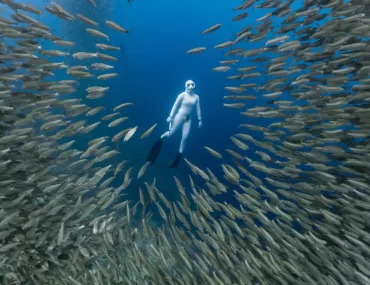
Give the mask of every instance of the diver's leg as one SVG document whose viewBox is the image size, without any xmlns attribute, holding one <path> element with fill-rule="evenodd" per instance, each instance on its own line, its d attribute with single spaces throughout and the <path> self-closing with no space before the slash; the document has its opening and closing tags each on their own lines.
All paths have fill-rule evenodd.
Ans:
<svg viewBox="0 0 370 285">
<path fill-rule="evenodd" d="M 189 135 L 191 126 L 191 119 L 190 119 L 184 123 L 183 126 L 182 133 L 182 137 L 179 150 L 179 153 L 183 153 L 185 147 L 186 141 Z"/>
<path fill-rule="evenodd" d="M 181 159 L 181 156 L 184 150 L 186 143 L 186 141 L 189 135 L 191 126 L 191 119 L 189 119 L 183 124 L 182 133 L 182 137 L 180 145 L 179 151 L 177 154 L 175 159 L 170 166 L 172 168 L 177 167 Z"/>
<path fill-rule="evenodd" d="M 169 137 L 170 131 L 166 131 L 160 138 L 162 139 L 168 137 Z"/>
<path fill-rule="evenodd" d="M 172 123 L 171 127 L 168 134 L 169 137 L 176 133 L 178 129 L 182 126 L 186 118 L 179 114 L 177 114 L 173 120 Z"/>
<path fill-rule="evenodd" d="M 163 138 L 165 138 L 173 135 L 179 127 L 180 127 L 184 120 L 181 116 L 177 115 L 176 115 L 172 123 L 171 129 L 163 134 L 153 145 L 147 157 L 146 161 L 150 163 L 150 164 L 154 164 L 160 152 L 162 146 Z"/>
<path fill-rule="evenodd" d="M 171 128 L 170 130 L 165 132 L 161 137 L 163 140 L 163 138 L 172 136 L 177 130 L 181 125 L 184 119 L 180 116 L 178 115 L 177 114 L 172 122 Z"/>
</svg>

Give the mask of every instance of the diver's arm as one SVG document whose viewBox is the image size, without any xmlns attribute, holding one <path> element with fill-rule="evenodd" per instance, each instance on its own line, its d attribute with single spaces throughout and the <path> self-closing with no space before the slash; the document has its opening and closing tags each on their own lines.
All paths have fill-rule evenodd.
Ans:
<svg viewBox="0 0 370 285">
<path fill-rule="evenodd" d="M 201 113 L 200 104 L 199 96 L 197 97 L 196 110 L 199 123 L 199 127 L 203 126 L 202 125 Z"/>
<path fill-rule="evenodd" d="M 166 120 L 169 122 L 171 122 L 173 120 L 174 116 L 178 109 L 181 103 L 183 98 L 183 94 L 181 93 L 177 98 L 174 104 L 170 113 L 170 115 L 168 119 Z"/>
</svg>

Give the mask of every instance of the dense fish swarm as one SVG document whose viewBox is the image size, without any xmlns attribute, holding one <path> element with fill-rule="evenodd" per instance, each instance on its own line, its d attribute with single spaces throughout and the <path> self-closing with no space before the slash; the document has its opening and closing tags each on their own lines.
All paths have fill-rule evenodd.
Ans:
<svg viewBox="0 0 370 285">
<path fill-rule="evenodd" d="M 109 79 L 119 75 L 113 72 L 104 73 L 116 59 L 104 52 L 118 48 L 107 45 L 108 35 L 100 31 L 96 22 L 83 14 L 74 15 L 55 2 L 43 8 L 6 0 L 0 0 L 13 11 L 10 17 L 0 17 L 0 118 L 0 272 L 2 284 L 69 284 L 73 285 L 140 284 L 363 284 L 370 285 L 370 164 L 369 160 L 370 112 L 370 52 L 369 45 L 370 21 L 363 13 L 366 3 L 337 0 L 307 1 L 297 11 L 291 8 L 292 0 L 245 1 L 233 10 L 239 13 L 229 20 L 242 21 L 251 16 L 250 9 L 266 9 L 266 14 L 234 35 L 234 40 L 214 45 L 227 50 L 224 61 L 214 71 L 236 74 L 230 76 L 224 106 L 241 113 L 240 132 L 230 138 L 230 144 L 224 152 L 206 146 L 204 151 L 219 159 L 220 165 L 204 170 L 185 159 L 190 171 L 188 182 L 173 178 L 182 200 L 171 201 L 157 188 L 155 177 L 143 182 L 138 191 L 138 201 L 127 201 L 123 192 L 135 178 L 142 179 L 149 163 L 142 164 L 137 174 L 126 160 L 112 165 L 111 159 L 119 154 L 119 145 L 136 135 L 146 139 L 157 125 L 153 121 L 147 129 L 131 124 L 124 112 L 132 103 L 125 102 L 108 111 L 103 106 L 92 108 L 86 102 L 102 98 L 110 89 L 100 81 L 86 89 L 86 100 L 73 95 L 79 88 L 79 81 L 88 78 Z M 42 13 L 49 13 L 66 21 L 83 21 L 88 35 L 104 42 L 97 45 L 103 52 L 90 53 L 82 51 L 71 55 L 65 47 L 74 46 L 74 42 L 53 34 L 51 28 L 37 20 Z M 87 149 L 74 148 L 75 140 L 95 130 L 101 124 L 119 130 L 114 137 L 101 136 L 89 141 Z M 150 203 L 163 219 L 163 225 L 155 227 L 150 221 L 154 213 L 145 210 Z M 128 33 L 120 24 L 103 19 L 112 32 Z M 58 70 L 64 70 L 72 79 L 56 81 L 51 79 Z M 225 203 L 219 195 L 228 192 L 236 197 L 236 205 Z M 119 187 L 111 186 L 117 175 L 124 172 L 124 179 Z M 201 33 L 206 34 L 217 31 L 222 24 L 215 24 Z M 250 118 L 266 118 L 266 125 L 255 125 Z M 188 50 L 188 54 L 207 53 L 206 47 Z M 67 65 L 53 58 L 69 58 L 74 64 Z M 265 79 L 263 85 L 252 80 L 262 75 Z M 256 41 L 260 46 L 252 49 L 244 47 Z M 86 123 L 89 116 L 97 118 L 95 123 Z M 213 172 L 223 170 L 223 175 L 218 177 Z M 56 49 L 45 49 L 46 43 Z M 225 158 L 231 156 L 232 166 Z M 93 8 L 96 1 L 88 0 Z M 251 156 L 249 149 L 257 149 Z"/>
</svg>

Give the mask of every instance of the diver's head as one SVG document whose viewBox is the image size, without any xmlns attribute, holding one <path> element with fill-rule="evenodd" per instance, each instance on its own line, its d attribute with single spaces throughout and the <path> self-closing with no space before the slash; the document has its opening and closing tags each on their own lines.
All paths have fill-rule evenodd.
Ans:
<svg viewBox="0 0 370 285">
<path fill-rule="evenodd" d="M 195 88 L 195 83 L 191 80 L 187 80 L 185 84 L 186 92 L 190 94 L 192 93 L 194 88 Z"/>
</svg>

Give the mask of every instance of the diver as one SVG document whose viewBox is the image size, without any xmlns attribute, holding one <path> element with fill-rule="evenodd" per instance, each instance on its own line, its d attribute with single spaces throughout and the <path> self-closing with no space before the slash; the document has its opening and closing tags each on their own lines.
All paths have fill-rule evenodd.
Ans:
<svg viewBox="0 0 370 285">
<path fill-rule="evenodd" d="M 171 137 L 182 125 L 182 136 L 180 145 L 179 150 L 177 154 L 175 159 L 170 166 L 172 168 L 177 167 L 180 161 L 183 152 L 185 147 L 186 141 L 189 135 L 191 126 L 191 116 L 195 106 L 199 123 L 198 124 L 199 128 L 202 127 L 200 104 L 199 100 L 199 96 L 193 92 L 195 84 L 192 80 L 188 80 L 185 84 L 185 92 L 182 92 L 177 98 L 173 106 L 167 121 L 169 124 L 169 130 L 162 135 L 154 144 L 151 149 L 147 158 L 147 162 L 153 165 L 158 156 L 162 146 L 163 138 Z"/>
</svg>

